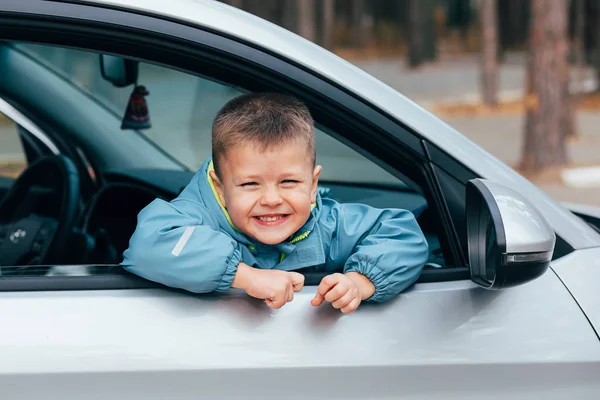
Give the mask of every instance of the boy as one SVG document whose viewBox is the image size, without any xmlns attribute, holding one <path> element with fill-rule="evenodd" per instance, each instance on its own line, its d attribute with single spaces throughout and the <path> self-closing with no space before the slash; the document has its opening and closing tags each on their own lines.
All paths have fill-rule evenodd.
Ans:
<svg viewBox="0 0 600 400">
<path fill-rule="evenodd" d="M 415 282 L 428 258 L 428 245 L 412 213 L 398 209 L 378 210 L 362 204 L 341 204 L 319 195 L 317 187 L 321 166 L 316 166 L 313 120 L 306 106 L 295 98 L 275 93 L 245 94 L 230 101 L 217 113 L 212 130 L 212 154 L 178 197 L 170 202 L 157 199 L 139 213 L 137 227 L 124 254 L 124 268 L 147 279 L 197 293 L 225 291 L 231 287 L 243 289 L 248 295 L 264 300 L 270 308 L 280 308 L 302 289 L 305 277 L 294 270 L 307 269 L 332 273 L 322 280 L 311 303 L 315 307 L 327 301 L 345 313 L 353 312 L 363 300 L 383 303 Z"/>
</svg>

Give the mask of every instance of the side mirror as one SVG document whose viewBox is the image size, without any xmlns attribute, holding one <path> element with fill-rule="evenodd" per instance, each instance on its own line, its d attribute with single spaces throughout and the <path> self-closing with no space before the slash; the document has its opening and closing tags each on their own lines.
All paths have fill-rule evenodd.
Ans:
<svg viewBox="0 0 600 400">
<path fill-rule="evenodd" d="M 103 78 L 117 87 L 125 87 L 136 83 L 138 78 L 138 61 L 130 60 L 119 57 L 102 54 L 100 56 L 100 66 L 101 74 Z"/>
<path fill-rule="evenodd" d="M 495 290 L 523 284 L 539 277 L 547 271 L 553 255 L 556 238 L 554 231 L 539 211 L 524 197 L 511 189 L 489 181 L 480 179 L 474 179 L 468 182 L 466 190 L 466 209 L 469 262 L 472 281 L 485 288 Z"/>
</svg>

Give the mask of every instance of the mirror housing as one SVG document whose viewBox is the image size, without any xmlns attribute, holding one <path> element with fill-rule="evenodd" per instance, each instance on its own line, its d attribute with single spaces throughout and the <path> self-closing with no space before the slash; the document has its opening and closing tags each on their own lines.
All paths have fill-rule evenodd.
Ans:
<svg viewBox="0 0 600 400">
<path fill-rule="evenodd" d="M 466 210 L 469 263 L 472 281 L 482 287 L 495 290 L 519 285 L 540 277 L 547 271 L 553 255 L 556 239 L 554 231 L 539 211 L 523 196 L 514 190 L 487 180 L 474 179 L 468 182 L 466 190 Z"/>
<path fill-rule="evenodd" d="M 139 66 L 137 61 L 126 59 L 112 55 L 100 54 L 100 70 L 103 78 L 117 87 L 125 87 L 137 83 Z"/>
</svg>

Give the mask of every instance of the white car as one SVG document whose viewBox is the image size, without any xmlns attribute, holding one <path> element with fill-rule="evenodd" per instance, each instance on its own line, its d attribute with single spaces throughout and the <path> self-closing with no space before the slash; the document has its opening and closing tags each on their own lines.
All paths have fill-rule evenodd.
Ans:
<svg viewBox="0 0 600 400">
<path fill-rule="evenodd" d="M 507 166 L 409 99 L 333 54 L 285 30 L 249 14 L 214 1 L 170 0 L 71 1 L 1 0 L 0 5 L 0 166 L 27 164 L 18 177 L 5 175 L 0 182 L 0 399 L 331 399 L 600 399 L 600 212 L 593 208 L 563 207 Z M 199 295 L 165 287 L 127 273 L 119 265 L 140 209 L 157 197 L 172 199 L 184 187 L 210 150 L 210 125 L 217 110 L 230 99 L 244 92 L 271 90 L 294 94 L 308 105 L 317 123 L 317 158 L 322 167 L 322 193 L 342 201 L 413 210 L 430 244 L 431 257 L 417 284 L 386 304 L 364 304 L 347 316 L 325 304 L 317 308 L 310 304 L 322 275 L 306 273 L 306 287 L 279 311 L 238 291 Z M 151 129 L 121 130 L 122 117 L 134 85 L 146 86 Z"/>
</svg>

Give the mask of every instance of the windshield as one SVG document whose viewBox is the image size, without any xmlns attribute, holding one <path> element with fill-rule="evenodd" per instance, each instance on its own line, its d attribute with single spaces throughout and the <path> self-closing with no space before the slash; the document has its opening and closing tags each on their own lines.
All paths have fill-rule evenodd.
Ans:
<svg viewBox="0 0 600 400">
<path fill-rule="evenodd" d="M 149 93 L 146 97 L 151 127 L 137 131 L 174 158 L 193 171 L 197 170 L 211 153 L 211 131 L 213 119 L 220 108 L 228 101 L 244 93 L 242 89 L 201 77 L 147 63 L 139 63 L 138 85 L 143 85 Z M 113 123 L 121 124 L 134 85 L 118 88 L 101 77 L 99 55 L 91 52 L 48 46 L 21 43 L 16 46 L 92 97 L 98 103 L 112 111 L 116 117 Z M 322 181 L 368 184 L 381 184 L 406 187 L 401 181 L 360 154 L 326 134 L 322 127 L 317 126 L 316 133 L 317 162 L 324 167 L 321 176 Z"/>
</svg>

